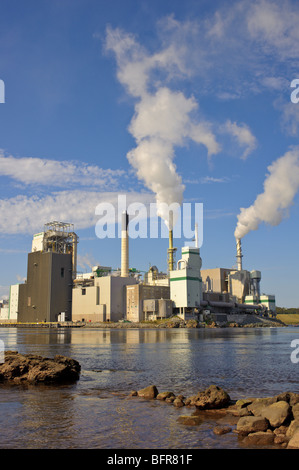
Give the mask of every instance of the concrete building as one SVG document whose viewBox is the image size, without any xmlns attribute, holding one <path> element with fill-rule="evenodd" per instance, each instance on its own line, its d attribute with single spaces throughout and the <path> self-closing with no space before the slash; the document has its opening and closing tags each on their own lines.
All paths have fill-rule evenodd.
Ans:
<svg viewBox="0 0 299 470">
<path fill-rule="evenodd" d="M 137 285 L 127 286 L 126 289 L 126 316 L 127 320 L 134 322 L 139 322 L 145 320 L 146 318 L 144 307 L 144 301 L 151 299 L 151 300 L 158 299 L 170 299 L 170 289 L 168 286 L 136 284 Z M 155 313 L 151 311 L 153 315 L 159 314 L 159 310 Z"/>
<path fill-rule="evenodd" d="M 136 284 L 137 280 L 133 277 L 126 277 L 106 275 L 108 276 L 96 277 L 84 280 L 78 279 L 74 282 L 75 286 L 72 292 L 72 321 L 118 321 L 125 318 L 126 306 L 126 286 Z"/>
<path fill-rule="evenodd" d="M 175 313 L 183 319 L 193 318 L 200 308 L 202 299 L 202 288 L 201 267 L 202 263 L 200 255 L 199 248 L 195 247 L 188 247 L 184 246 L 182 249 L 181 259 L 177 263 L 177 269 L 170 271 L 170 298 L 174 303 Z"/>
<path fill-rule="evenodd" d="M 9 314 L 8 319 L 17 321 L 18 320 L 19 306 L 19 284 L 15 284 L 17 285 L 11 285 L 10 287 L 9 306 Z"/>
<path fill-rule="evenodd" d="M 71 320 L 71 315 L 72 309 L 71 305 L 72 297 L 72 255 L 52 252 L 47 252 L 37 251 L 28 254 L 27 277 L 27 283 L 19 285 L 19 307 L 18 322 L 53 322 L 58 321 L 58 316 L 64 311 L 66 320 Z"/>
</svg>

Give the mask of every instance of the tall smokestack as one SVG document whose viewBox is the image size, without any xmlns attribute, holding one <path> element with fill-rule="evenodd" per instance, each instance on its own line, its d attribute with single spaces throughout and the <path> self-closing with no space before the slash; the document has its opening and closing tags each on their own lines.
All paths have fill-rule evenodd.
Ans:
<svg viewBox="0 0 299 470">
<path fill-rule="evenodd" d="M 168 271 L 172 271 L 174 268 L 174 254 L 176 250 L 177 249 L 173 247 L 173 213 L 171 210 L 169 213 L 169 239 L 168 258 Z"/>
<path fill-rule="evenodd" d="M 237 256 L 236 255 L 237 261 L 237 267 L 238 271 L 241 271 L 242 269 L 242 259 L 243 255 L 242 254 L 241 239 L 237 238 L 236 240 Z"/>
<path fill-rule="evenodd" d="M 128 232 L 128 215 L 126 210 L 122 214 L 122 221 L 121 242 L 121 277 L 128 277 L 129 275 L 129 253 Z"/>
</svg>

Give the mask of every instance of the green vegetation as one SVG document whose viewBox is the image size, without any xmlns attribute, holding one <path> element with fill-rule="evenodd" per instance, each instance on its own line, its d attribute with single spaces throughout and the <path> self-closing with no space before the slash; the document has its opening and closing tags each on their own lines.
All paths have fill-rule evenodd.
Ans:
<svg viewBox="0 0 299 470">
<path fill-rule="evenodd" d="M 290 308 L 276 307 L 276 313 L 279 314 L 290 314 L 288 315 L 298 314 L 299 316 L 299 308 Z"/>
</svg>

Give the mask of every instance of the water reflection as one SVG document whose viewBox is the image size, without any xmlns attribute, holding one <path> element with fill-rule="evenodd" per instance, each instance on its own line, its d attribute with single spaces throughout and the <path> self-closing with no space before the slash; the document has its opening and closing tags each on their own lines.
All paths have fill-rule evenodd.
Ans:
<svg viewBox="0 0 299 470">
<path fill-rule="evenodd" d="M 249 396 L 270 396 L 289 390 L 299 393 L 298 366 L 290 361 L 290 342 L 299 335 L 299 330 L 295 328 L 261 329 L 97 329 L 20 329 L 1 328 L 0 339 L 4 341 L 5 348 L 52 357 L 56 354 L 63 354 L 78 359 L 82 368 L 81 377 L 77 384 L 63 388 L 47 387 L 0 387 L 0 447 L 99 448 L 154 448 L 215 447 L 223 445 L 239 446 L 234 435 L 219 440 L 211 434 L 212 423 L 204 422 L 200 428 L 189 430 L 177 423 L 178 415 L 187 412 L 159 402 L 144 402 L 127 398 L 129 390 L 136 390 L 155 383 L 160 391 L 171 390 L 189 397 L 212 383 L 225 388 L 234 399 Z"/>
</svg>

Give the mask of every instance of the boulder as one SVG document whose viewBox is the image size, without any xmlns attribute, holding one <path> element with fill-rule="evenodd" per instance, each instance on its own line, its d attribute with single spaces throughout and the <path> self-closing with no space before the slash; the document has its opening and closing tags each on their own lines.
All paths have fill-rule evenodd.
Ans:
<svg viewBox="0 0 299 470">
<path fill-rule="evenodd" d="M 137 393 L 139 397 L 142 397 L 148 399 L 153 399 L 157 397 L 158 393 L 157 387 L 154 385 L 152 385 L 138 391 Z"/>
<path fill-rule="evenodd" d="M 298 403 L 292 406 L 292 413 L 295 420 L 298 419 L 299 419 L 299 403 Z"/>
<path fill-rule="evenodd" d="M 75 360 L 61 355 L 57 355 L 52 359 L 43 357 L 39 355 L 29 354 L 20 354 L 16 351 L 5 351 L 5 362 L 0 365 L 0 382 L 26 383 L 35 384 L 43 383 L 44 384 L 49 384 L 70 383 L 79 379 L 81 367 L 79 363 Z"/>
<path fill-rule="evenodd" d="M 293 406 L 298 403 L 299 403 L 299 395 L 298 393 L 288 392 L 284 392 L 276 397 L 277 399 L 277 401 L 285 401 L 289 403 L 291 405 L 289 406 Z"/>
<path fill-rule="evenodd" d="M 266 407 L 276 402 L 277 401 L 276 397 L 268 397 L 266 398 L 259 398 L 253 399 L 252 403 L 247 406 L 248 410 L 255 416 L 261 416 L 262 410 Z"/>
<path fill-rule="evenodd" d="M 246 417 L 242 417 L 238 420 L 237 427 L 237 432 L 242 435 L 248 435 L 249 433 L 253 433 L 261 431 L 266 431 L 268 428 L 268 422 L 265 417 L 253 416 L 244 416 Z"/>
<path fill-rule="evenodd" d="M 229 395 L 221 388 L 215 385 L 211 385 L 203 392 L 199 392 L 196 397 L 195 406 L 200 409 L 213 409 L 222 408 L 228 405 L 230 401 Z"/>
<path fill-rule="evenodd" d="M 175 397 L 176 396 L 172 393 L 174 392 L 162 392 L 158 394 L 156 398 L 160 400 L 166 400 L 166 399 L 171 397 Z"/>
<path fill-rule="evenodd" d="M 177 407 L 183 407 L 184 405 L 184 403 L 182 399 L 178 397 L 177 398 L 173 400 L 173 405 Z"/>
<path fill-rule="evenodd" d="M 280 426 L 284 424 L 288 419 L 290 416 L 291 412 L 291 408 L 289 404 L 285 401 L 279 401 L 277 402 L 272 404 L 264 408 L 261 412 L 261 416 L 265 418 L 269 421 L 271 426 L 275 428 Z"/>
<path fill-rule="evenodd" d="M 293 435 L 288 444 L 287 449 L 292 449 L 299 448 L 299 429 L 297 428 Z"/>
<path fill-rule="evenodd" d="M 222 425 L 224 426 L 216 426 L 213 430 L 214 434 L 218 435 L 222 435 L 228 433 L 232 431 L 232 428 L 230 426 L 226 426 Z"/>
<path fill-rule="evenodd" d="M 256 445 L 261 445 L 265 446 L 270 445 L 274 443 L 274 435 L 272 432 L 256 431 L 258 432 L 251 433 L 247 435 L 243 441 L 243 444 Z"/>
<path fill-rule="evenodd" d="M 296 419 L 292 421 L 291 422 L 287 430 L 286 435 L 289 439 L 292 438 L 295 432 L 299 427 L 299 420 Z"/>
</svg>

